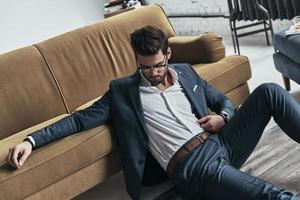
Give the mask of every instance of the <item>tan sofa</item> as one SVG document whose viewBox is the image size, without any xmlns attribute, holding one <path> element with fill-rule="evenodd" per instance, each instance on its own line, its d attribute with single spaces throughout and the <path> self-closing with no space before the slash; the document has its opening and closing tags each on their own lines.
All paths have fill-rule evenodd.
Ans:
<svg viewBox="0 0 300 200">
<path fill-rule="evenodd" d="M 249 93 L 247 81 L 251 76 L 250 66 L 247 58 L 242 56 L 225 56 L 225 49 L 221 37 L 214 33 L 207 33 L 199 36 L 187 37 L 177 37 L 171 25 L 161 8 L 156 5 L 150 5 L 102 21 L 98 23 L 75 30 L 42 42 L 4 54 L 0 56 L 0 103 L 1 107 L 0 118 L 0 199 L 69 199 L 102 182 L 112 175 L 122 170 L 113 135 L 108 127 L 104 125 L 93 129 L 70 136 L 34 151 L 22 168 L 16 170 L 5 164 L 5 158 L 9 148 L 23 140 L 26 135 L 58 120 L 78 109 L 86 107 L 102 95 L 108 88 L 110 80 L 132 74 L 136 68 L 134 55 L 129 42 L 129 34 L 134 30 L 145 25 L 160 27 L 169 38 L 173 53 L 171 62 L 187 62 L 193 64 L 196 71 L 212 85 L 230 97 L 235 105 L 241 104 Z"/>
</svg>

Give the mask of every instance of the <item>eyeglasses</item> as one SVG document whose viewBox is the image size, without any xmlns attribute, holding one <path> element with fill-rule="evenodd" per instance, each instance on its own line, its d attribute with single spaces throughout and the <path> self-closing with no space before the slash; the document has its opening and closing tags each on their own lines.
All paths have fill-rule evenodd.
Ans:
<svg viewBox="0 0 300 200">
<path fill-rule="evenodd" d="M 138 69 L 139 69 L 145 72 L 150 72 L 152 68 L 153 69 L 156 69 L 158 71 L 164 70 L 167 65 L 167 57 L 165 54 L 164 59 L 162 62 L 164 63 L 157 64 L 152 66 L 148 66 L 140 64 L 138 65 Z"/>
</svg>

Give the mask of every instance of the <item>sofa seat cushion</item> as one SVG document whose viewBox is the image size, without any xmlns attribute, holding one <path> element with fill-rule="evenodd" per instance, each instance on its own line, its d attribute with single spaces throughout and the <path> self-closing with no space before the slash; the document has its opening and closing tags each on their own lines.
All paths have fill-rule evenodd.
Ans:
<svg viewBox="0 0 300 200">
<path fill-rule="evenodd" d="M 285 38 L 284 32 L 287 30 L 282 30 L 274 34 L 274 46 L 276 50 L 277 50 L 291 59 L 295 62 L 298 63 L 300 63 L 299 51 L 300 47 L 300 39 L 299 35 L 293 35 L 286 37 Z"/>
<path fill-rule="evenodd" d="M 239 56 L 233 55 L 235 56 L 228 56 L 224 58 L 217 62 L 208 64 L 202 64 L 192 65 L 197 73 L 211 85 L 219 91 L 223 93 L 226 93 L 237 87 L 241 85 L 251 78 L 251 73 L 250 64 L 248 58 L 244 56 Z"/>
<path fill-rule="evenodd" d="M 62 115 L 13 135 L 0 141 L 0 187 L 3 192 L 0 193 L 0 199 L 21 199 L 42 189 L 72 174 L 113 151 L 115 145 L 114 144 L 108 126 L 102 126 L 79 133 L 70 136 L 33 151 L 33 152 L 23 167 L 17 170 L 14 169 L 5 163 L 5 158 L 9 148 L 10 147 L 20 142 L 30 133 L 57 121 L 67 115 Z M 107 169 L 99 169 L 104 171 Z"/>
</svg>

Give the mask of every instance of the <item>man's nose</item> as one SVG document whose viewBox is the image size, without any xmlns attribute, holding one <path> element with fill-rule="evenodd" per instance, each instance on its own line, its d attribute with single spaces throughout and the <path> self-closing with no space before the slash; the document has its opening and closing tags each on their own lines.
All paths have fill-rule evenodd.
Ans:
<svg viewBox="0 0 300 200">
<path fill-rule="evenodd" d="M 158 73 L 158 72 L 157 68 L 153 67 L 151 67 L 150 70 L 150 74 L 154 75 Z"/>
</svg>

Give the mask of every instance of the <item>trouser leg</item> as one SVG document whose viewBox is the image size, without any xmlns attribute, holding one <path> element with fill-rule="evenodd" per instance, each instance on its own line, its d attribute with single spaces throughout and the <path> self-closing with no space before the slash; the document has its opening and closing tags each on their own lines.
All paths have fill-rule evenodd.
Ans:
<svg viewBox="0 0 300 200">
<path fill-rule="evenodd" d="M 190 199 L 193 200 L 226 200 L 230 199 L 239 200 L 300 200 L 296 197 L 293 194 L 286 190 L 280 190 L 270 183 L 262 179 L 247 174 L 231 166 L 227 158 L 223 152 L 223 148 L 220 142 L 210 139 L 186 157 L 175 170 L 171 177 L 171 179 L 180 192 Z"/>
<path fill-rule="evenodd" d="M 221 141 L 228 151 L 230 163 L 237 168 L 241 167 L 250 155 L 256 146 L 262 134 L 264 129 L 272 116 L 281 129 L 290 137 L 297 142 L 300 143 L 300 106 L 285 90 L 276 84 L 264 84 L 255 89 L 232 119 L 222 130 L 219 136 Z"/>
<path fill-rule="evenodd" d="M 205 185 L 205 191 L 204 193 L 207 200 L 226 200 L 230 199 L 239 200 L 300 200 L 292 195 L 293 194 L 286 190 L 280 190 L 270 183 L 260 178 L 249 175 L 235 168 L 228 164 L 221 164 L 216 160 L 214 164 L 213 162 L 208 169 L 214 171 L 205 173 L 208 175 L 212 173 L 215 174 L 209 176 Z"/>
<path fill-rule="evenodd" d="M 285 190 L 280 190 L 270 183 L 261 179 L 247 174 L 237 169 L 245 162 L 257 144 L 262 134 L 265 127 L 272 116 L 281 128 L 293 139 L 299 143 L 300 141 L 300 107 L 296 101 L 283 89 L 275 84 L 263 84 L 252 93 L 229 123 L 225 126 L 219 134 L 220 144 L 214 144 L 210 139 L 193 153 L 180 165 L 172 179 L 178 188 L 195 199 L 215 200 L 230 199 L 255 200 L 259 199 L 270 200 L 281 200 L 285 199 L 296 200 L 300 200 L 289 192 Z M 218 149 L 223 149 L 227 153 L 223 155 Z"/>
<path fill-rule="evenodd" d="M 244 173 L 230 165 L 224 153 L 221 143 L 215 140 L 209 139 L 202 145 L 194 151 L 193 151 L 185 158 L 183 160 L 170 177 L 173 182 L 179 191 L 191 200 L 229 200 L 227 199 L 241 200 L 299 200 L 298 198 L 293 196 L 294 195 L 286 190 L 280 190 L 270 183 L 262 179 Z"/>
</svg>

